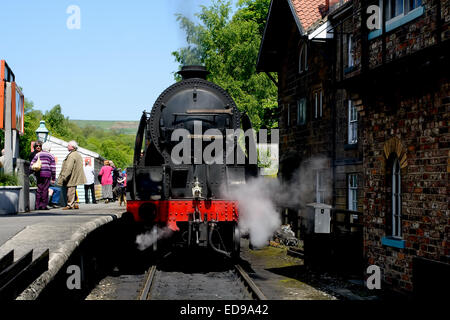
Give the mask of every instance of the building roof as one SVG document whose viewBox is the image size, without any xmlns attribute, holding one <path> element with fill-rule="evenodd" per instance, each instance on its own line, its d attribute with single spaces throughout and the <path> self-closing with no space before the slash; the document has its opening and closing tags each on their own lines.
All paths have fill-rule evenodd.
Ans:
<svg viewBox="0 0 450 320">
<path fill-rule="evenodd" d="M 94 158 L 98 158 L 102 160 L 105 160 L 99 154 L 90 150 L 80 147 L 78 147 L 77 151 L 85 155 L 86 155 L 90 156 Z M 53 136 L 49 136 L 48 141 L 48 142 L 62 146 L 63 148 L 67 148 L 68 142 L 61 139 L 57 138 Z"/>
<path fill-rule="evenodd" d="M 300 35 L 305 36 L 317 26 L 317 24 L 327 12 L 329 5 L 340 0 L 272 0 L 270 6 L 258 57 L 257 68 L 258 71 L 277 71 L 276 63 L 278 58 L 279 50 L 282 41 L 286 41 L 287 33 L 291 32 L 287 26 L 289 23 L 289 18 L 293 19 Z"/>
<path fill-rule="evenodd" d="M 322 18 L 321 10 L 323 11 L 327 5 L 328 0 L 289 0 L 292 4 L 292 6 L 302 26 L 303 30 L 308 30 L 314 23 Z"/>
</svg>

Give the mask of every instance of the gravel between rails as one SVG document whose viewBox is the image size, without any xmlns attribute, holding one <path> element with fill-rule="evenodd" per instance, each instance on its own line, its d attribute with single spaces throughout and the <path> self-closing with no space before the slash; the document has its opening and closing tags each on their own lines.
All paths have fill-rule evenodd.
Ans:
<svg viewBox="0 0 450 320">
<path fill-rule="evenodd" d="M 158 270 L 155 275 L 154 283 L 150 293 L 150 299 L 157 300 L 247 300 L 251 300 L 246 290 L 233 270 L 201 273 L 197 272 L 192 273 L 176 272 L 170 272 Z"/>
</svg>

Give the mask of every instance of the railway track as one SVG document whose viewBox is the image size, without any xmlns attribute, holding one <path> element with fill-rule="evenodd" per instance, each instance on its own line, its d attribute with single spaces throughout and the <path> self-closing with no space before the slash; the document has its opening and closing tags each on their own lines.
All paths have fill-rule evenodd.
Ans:
<svg viewBox="0 0 450 320">
<path fill-rule="evenodd" d="M 240 277 L 242 282 L 247 288 L 247 289 L 250 294 L 254 299 L 255 300 L 268 300 L 262 292 L 251 279 L 248 274 L 240 265 L 236 264 L 234 266 L 237 273 Z"/>
<path fill-rule="evenodd" d="M 211 299 L 224 300 L 268 300 L 241 266 L 237 264 L 231 266 L 228 270 L 207 272 L 196 272 L 188 273 L 160 270 L 157 265 L 152 265 L 147 272 L 144 285 L 138 300 L 207 300 Z"/>
</svg>

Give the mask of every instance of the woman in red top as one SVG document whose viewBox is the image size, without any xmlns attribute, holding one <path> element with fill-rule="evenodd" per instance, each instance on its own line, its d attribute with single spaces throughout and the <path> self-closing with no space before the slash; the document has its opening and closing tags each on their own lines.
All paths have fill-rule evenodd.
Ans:
<svg viewBox="0 0 450 320">
<path fill-rule="evenodd" d="M 104 164 L 99 173 L 101 177 L 102 193 L 104 199 L 106 199 L 104 203 L 107 203 L 113 199 L 112 189 L 113 179 L 112 174 L 113 168 L 109 165 L 109 161 L 105 159 Z"/>
</svg>

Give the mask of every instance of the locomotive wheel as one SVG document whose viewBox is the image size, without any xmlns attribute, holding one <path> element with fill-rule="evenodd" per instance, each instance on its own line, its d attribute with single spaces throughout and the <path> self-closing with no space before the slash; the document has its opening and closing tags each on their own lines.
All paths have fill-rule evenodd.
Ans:
<svg viewBox="0 0 450 320">
<path fill-rule="evenodd" d="M 154 226 L 151 231 L 152 240 L 153 242 L 152 247 L 154 252 L 158 251 L 157 250 L 158 231 L 156 227 L 157 226 Z"/>
<path fill-rule="evenodd" d="M 232 258 L 235 259 L 239 258 L 240 254 L 240 232 L 237 224 L 236 223 L 233 227 L 233 243 Z"/>
</svg>

